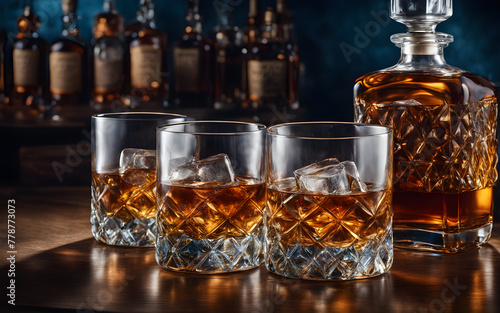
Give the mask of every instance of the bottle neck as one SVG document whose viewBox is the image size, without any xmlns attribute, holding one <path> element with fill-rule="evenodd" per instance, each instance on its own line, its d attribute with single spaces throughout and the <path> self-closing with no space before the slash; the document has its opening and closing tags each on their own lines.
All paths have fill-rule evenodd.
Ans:
<svg viewBox="0 0 500 313">
<path fill-rule="evenodd" d="M 443 53 L 444 49 L 454 39 L 451 35 L 439 33 L 406 33 L 404 34 L 396 34 L 391 37 L 391 41 L 401 48 L 401 57 L 398 64 L 411 65 L 412 68 L 426 66 L 430 67 L 435 66 L 445 66 L 446 64 Z"/>
<path fill-rule="evenodd" d="M 264 27 L 262 34 L 262 39 L 264 39 L 267 41 L 273 41 L 278 40 L 278 27 L 277 23 L 267 23 L 269 24 L 265 24 Z"/>
<path fill-rule="evenodd" d="M 30 22 L 26 19 L 23 20 L 18 22 L 18 25 L 24 25 L 25 23 L 25 27 L 19 27 L 19 31 L 16 36 L 18 38 L 23 38 L 38 37 L 37 30 L 34 25 L 30 25 Z"/>
<path fill-rule="evenodd" d="M 199 8 L 198 1 L 189 1 L 188 10 L 186 16 L 185 28 L 184 37 L 194 37 L 201 36 L 202 28 L 201 17 L 199 13 Z"/>
<path fill-rule="evenodd" d="M 439 66 L 446 65 L 446 62 L 444 58 L 444 46 L 437 44 L 417 44 L 405 43 L 401 48 L 401 57 L 398 63 L 401 64 L 411 64 L 415 66 Z"/>
<path fill-rule="evenodd" d="M 120 33 L 117 29 L 105 24 L 100 23 L 95 26 L 94 35 L 94 37 L 96 40 L 100 38 L 105 36 L 108 37 L 119 37 Z"/>
<path fill-rule="evenodd" d="M 141 2 L 140 12 L 139 10 L 137 13 L 137 21 L 142 24 L 142 28 L 143 27 L 154 29 L 156 28 L 155 19 L 155 15 L 154 4 L 150 1 L 143 1 L 145 2 Z"/>
<path fill-rule="evenodd" d="M 80 38 L 80 36 L 77 23 L 78 18 L 75 12 L 65 12 L 63 16 L 63 24 L 62 35 L 66 37 L 68 36 L 72 36 L 76 38 Z"/>
<path fill-rule="evenodd" d="M 290 13 L 287 8 L 284 0 L 277 0 L 276 11 L 277 15 L 278 29 L 278 35 L 280 39 L 284 42 L 294 42 L 293 34 L 292 17 Z"/>
<path fill-rule="evenodd" d="M 256 0 L 250 0 L 249 5 L 249 11 L 246 23 L 247 26 L 253 26 L 257 27 L 258 21 L 259 12 L 258 1 Z"/>
<path fill-rule="evenodd" d="M 259 14 L 259 8 L 257 0 L 249 0 L 249 11 L 245 26 L 244 37 L 244 42 L 247 44 L 251 44 L 255 43 L 260 35 Z"/>
<path fill-rule="evenodd" d="M 258 6 L 258 1 L 256 0 L 250 0 L 249 3 L 249 11 L 248 18 L 256 19 L 259 13 Z"/>
<path fill-rule="evenodd" d="M 142 24 L 144 23 L 144 18 L 145 14 L 140 10 L 136 12 L 136 22 Z"/>
<path fill-rule="evenodd" d="M 37 15 L 32 14 L 30 6 L 26 6 L 24 10 L 23 15 L 17 18 L 18 33 L 16 36 L 17 38 L 21 38 L 38 37 L 37 30 L 40 24 L 40 21 Z"/>
<path fill-rule="evenodd" d="M 103 3 L 103 11 L 106 12 L 110 12 L 114 11 L 114 1 L 110 0 L 105 0 Z"/>
<path fill-rule="evenodd" d="M 233 25 L 231 15 L 227 12 L 221 12 L 223 13 L 219 14 L 220 22 L 220 26 L 225 27 L 229 27 Z"/>
<path fill-rule="evenodd" d="M 262 41 L 266 42 L 271 41 L 276 41 L 279 39 L 278 36 L 278 25 L 276 21 L 276 14 L 273 8 L 272 7 L 268 7 L 265 12 L 264 15 L 264 23 L 262 35 Z"/>
<path fill-rule="evenodd" d="M 156 28 L 155 19 L 155 12 L 153 7 L 149 8 L 144 18 L 144 22 L 151 28 Z"/>
<path fill-rule="evenodd" d="M 93 30 L 94 40 L 104 36 L 112 37 L 116 37 L 120 36 L 120 35 L 123 30 L 123 19 L 121 15 L 117 12 L 113 10 L 113 6 L 111 6 L 111 10 L 106 12 L 106 6 L 104 9 L 105 11 L 97 15 L 94 19 L 94 26 Z"/>
</svg>

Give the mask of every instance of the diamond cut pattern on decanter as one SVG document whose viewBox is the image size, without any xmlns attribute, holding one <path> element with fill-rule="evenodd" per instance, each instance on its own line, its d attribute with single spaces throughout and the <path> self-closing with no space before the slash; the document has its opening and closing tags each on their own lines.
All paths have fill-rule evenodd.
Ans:
<svg viewBox="0 0 500 313">
<path fill-rule="evenodd" d="M 265 203 L 265 189 L 263 185 L 258 186 L 245 185 L 235 187 L 211 189 L 171 187 L 163 199 L 157 216 L 158 234 L 156 241 L 156 255 L 158 263 L 163 266 L 175 270 L 201 272 L 225 272 L 249 269 L 260 265 L 264 259 L 264 238 L 263 211 Z M 188 198 L 190 203 L 185 205 Z"/>
<path fill-rule="evenodd" d="M 398 105 L 357 103 L 358 122 L 384 125 L 392 127 L 394 138 L 394 190 L 401 190 L 423 192 L 444 192 L 469 191 L 485 188 L 493 185 L 497 178 L 497 173 L 495 167 L 497 160 L 496 151 L 497 147 L 496 130 L 495 122 L 497 113 L 497 105 L 490 100 L 485 100 L 466 104 L 446 104 L 435 106 L 414 105 L 410 106 Z"/>
<path fill-rule="evenodd" d="M 392 222 L 391 196 L 390 192 L 376 192 L 366 195 L 343 197 L 314 196 L 270 191 L 268 200 L 266 244 L 267 248 L 266 265 L 269 270 L 280 275 L 309 279 L 354 279 L 378 275 L 388 270 L 392 263 Z"/>
</svg>

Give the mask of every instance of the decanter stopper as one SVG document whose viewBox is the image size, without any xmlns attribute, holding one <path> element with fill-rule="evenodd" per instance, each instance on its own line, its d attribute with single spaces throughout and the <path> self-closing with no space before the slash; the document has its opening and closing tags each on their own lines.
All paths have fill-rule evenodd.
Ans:
<svg viewBox="0 0 500 313">
<path fill-rule="evenodd" d="M 407 26 L 409 33 L 418 32 L 435 32 L 436 25 L 449 18 L 452 14 L 452 0 L 391 0 L 391 18 L 394 20 Z"/>
</svg>

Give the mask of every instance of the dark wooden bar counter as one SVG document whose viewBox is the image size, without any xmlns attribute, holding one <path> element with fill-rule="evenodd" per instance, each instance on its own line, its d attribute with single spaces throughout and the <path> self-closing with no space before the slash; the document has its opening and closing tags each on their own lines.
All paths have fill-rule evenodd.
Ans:
<svg viewBox="0 0 500 313">
<path fill-rule="evenodd" d="M 156 263 L 153 248 L 122 248 L 108 246 L 93 240 L 90 230 L 90 187 L 18 188 L 3 187 L 0 192 L 4 208 L 1 214 L 0 231 L 4 256 L 0 262 L 0 272 L 3 293 L 0 312 L 234 312 L 500 312 L 500 227 L 496 227 L 490 243 L 479 249 L 451 255 L 415 252 L 395 249 L 394 264 L 389 272 L 379 277 L 360 281 L 326 282 L 303 281 L 284 278 L 268 273 L 264 266 L 250 271 L 219 275 L 201 275 L 174 273 L 161 269 Z M 9 282 L 7 276 L 9 268 L 7 238 L 7 199 L 14 199 L 16 211 L 15 258 L 15 308 L 7 303 L 6 288 Z"/>
</svg>

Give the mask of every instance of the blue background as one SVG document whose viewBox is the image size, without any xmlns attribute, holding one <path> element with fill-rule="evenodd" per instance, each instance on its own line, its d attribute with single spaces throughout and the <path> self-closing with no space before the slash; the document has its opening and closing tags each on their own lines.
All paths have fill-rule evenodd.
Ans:
<svg viewBox="0 0 500 313">
<path fill-rule="evenodd" d="M 313 119 L 353 121 L 352 99 L 352 86 L 355 79 L 363 74 L 393 65 L 399 60 L 400 50 L 389 41 L 390 34 L 406 31 L 404 26 L 392 20 L 382 25 L 371 13 L 380 13 L 385 17 L 388 12 L 389 0 L 340 1 L 329 0 L 289 0 L 288 7 L 294 16 L 296 40 L 299 46 L 303 69 L 300 94 L 301 105 L 308 108 Z M 454 0 L 454 15 L 438 27 L 438 31 L 449 33 L 455 37 L 455 41 L 445 51 L 445 57 L 450 64 L 484 76 L 500 85 L 500 1 L 490 0 Z M 156 20 L 158 28 L 168 32 L 170 44 L 182 36 L 186 9 L 184 0 L 156 0 Z M 218 10 L 227 10 L 233 14 L 233 25 L 243 26 L 248 10 L 248 0 L 228 0 L 225 6 L 222 0 L 200 0 L 200 10 L 203 17 L 205 34 L 219 23 Z M 51 43 L 60 35 L 62 12 L 60 8 L 60 0 L 32 0 L 34 12 L 40 16 L 42 23 L 39 34 Z M 12 37 L 16 32 L 15 18 L 21 14 L 24 1 L 0 0 L 0 29 L 6 30 Z M 79 27 L 84 38 L 90 41 L 93 16 L 102 10 L 102 0 L 79 0 L 78 13 L 81 17 Z M 116 8 L 123 16 L 126 24 L 134 21 L 138 5 L 136 0 L 116 0 Z M 343 43 L 359 49 L 347 59 L 341 49 Z M 262 10 L 268 5 L 274 5 L 274 1 L 262 0 Z M 361 31 L 367 36 L 363 42 L 356 36 Z"/>
</svg>

